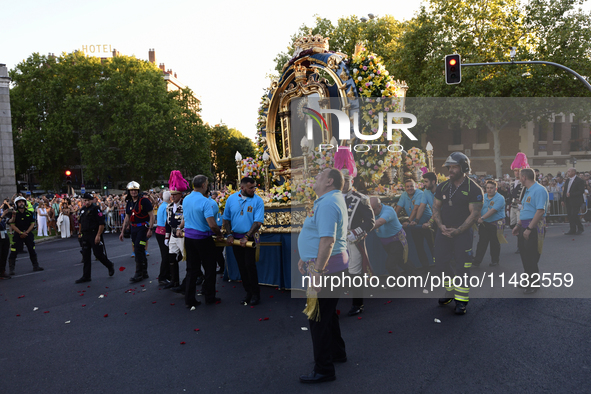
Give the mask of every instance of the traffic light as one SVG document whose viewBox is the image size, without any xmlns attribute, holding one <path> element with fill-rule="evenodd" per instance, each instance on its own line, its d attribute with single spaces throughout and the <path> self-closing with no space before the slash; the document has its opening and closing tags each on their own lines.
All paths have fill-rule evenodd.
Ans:
<svg viewBox="0 0 591 394">
<path fill-rule="evenodd" d="M 71 172 L 70 170 L 66 170 L 65 172 L 66 178 L 66 184 L 71 184 Z"/>
<path fill-rule="evenodd" d="M 445 55 L 445 76 L 447 84 L 459 84 L 461 81 L 461 60 L 460 55 L 457 54 Z"/>
</svg>

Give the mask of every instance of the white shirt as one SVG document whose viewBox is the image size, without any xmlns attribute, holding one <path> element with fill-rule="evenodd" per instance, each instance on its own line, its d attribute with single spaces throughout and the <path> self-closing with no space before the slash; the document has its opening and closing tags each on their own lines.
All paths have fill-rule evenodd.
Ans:
<svg viewBox="0 0 591 394">
<path fill-rule="evenodd" d="M 570 191 L 570 189 L 573 183 L 574 183 L 574 179 L 576 178 L 576 175 L 571 178 L 568 179 L 570 179 L 567 190 L 567 195 Z"/>
</svg>

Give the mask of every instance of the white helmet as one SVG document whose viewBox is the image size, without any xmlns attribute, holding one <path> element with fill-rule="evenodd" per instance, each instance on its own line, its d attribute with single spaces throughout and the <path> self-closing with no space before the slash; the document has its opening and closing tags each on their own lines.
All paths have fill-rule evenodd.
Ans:
<svg viewBox="0 0 591 394">
<path fill-rule="evenodd" d="M 136 181 L 132 181 L 127 184 L 127 189 L 130 190 L 139 190 L 140 188 L 140 187 L 139 183 L 135 182 Z"/>
<path fill-rule="evenodd" d="M 25 205 L 26 203 L 26 199 L 24 197 L 20 196 L 16 198 L 14 202 L 16 206 L 16 203 L 17 205 L 19 201 L 25 201 Z"/>
</svg>

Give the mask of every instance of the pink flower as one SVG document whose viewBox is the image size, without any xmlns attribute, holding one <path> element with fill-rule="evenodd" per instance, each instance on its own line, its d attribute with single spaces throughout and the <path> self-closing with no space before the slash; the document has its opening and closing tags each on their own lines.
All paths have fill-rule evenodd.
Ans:
<svg viewBox="0 0 591 394">
<path fill-rule="evenodd" d="M 373 115 L 373 111 L 371 109 L 368 113 L 369 115 Z"/>
<path fill-rule="evenodd" d="M 381 70 L 377 70 L 377 74 L 380 75 L 381 74 Z"/>
<path fill-rule="evenodd" d="M 363 70 L 366 71 L 367 70 L 367 66 L 363 66 Z"/>
<path fill-rule="evenodd" d="M 378 170 L 379 168 L 376 164 L 374 167 L 374 170 Z"/>
</svg>

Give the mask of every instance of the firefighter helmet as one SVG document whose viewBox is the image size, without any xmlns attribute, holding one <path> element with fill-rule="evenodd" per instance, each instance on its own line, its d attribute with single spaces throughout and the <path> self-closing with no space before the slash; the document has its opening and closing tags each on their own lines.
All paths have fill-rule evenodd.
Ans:
<svg viewBox="0 0 591 394">
<path fill-rule="evenodd" d="M 452 165 L 456 165 L 460 166 L 461 172 L 468 175 L 471 171 L 469 158 L 462 152 L 452 152 L 446 160 L 443 167 L 448 167 Z"/>
<path fill-rule="evenodd" d="M 132 181 L 127 184 L 127 189 L 130 190 L 139 190 L 140 188 L 140 187 L 139 183 L 135 182 L 136 181 Z"/>
</svg>

